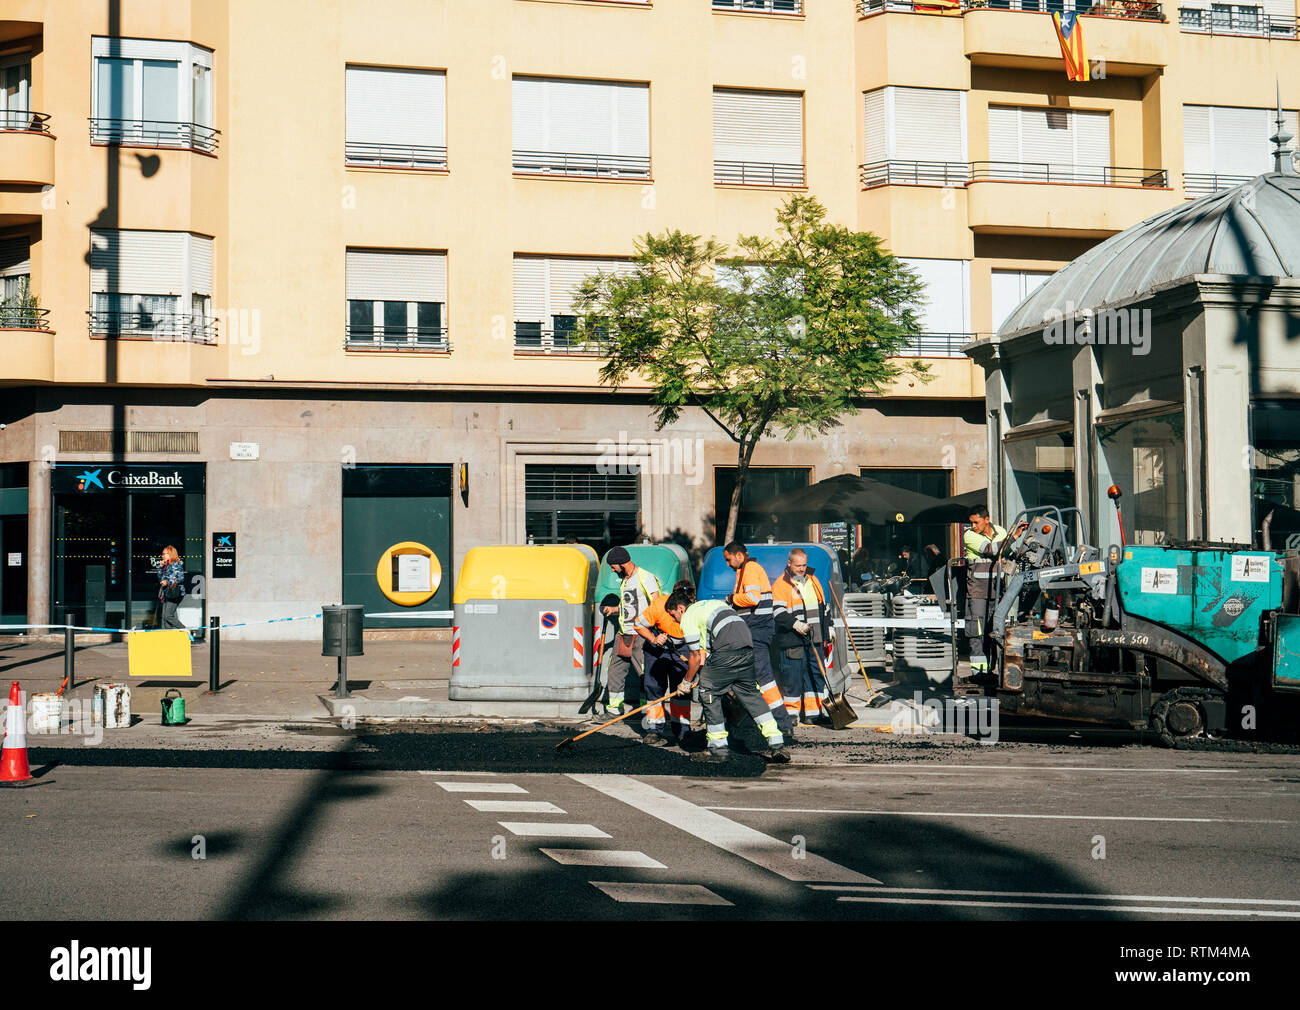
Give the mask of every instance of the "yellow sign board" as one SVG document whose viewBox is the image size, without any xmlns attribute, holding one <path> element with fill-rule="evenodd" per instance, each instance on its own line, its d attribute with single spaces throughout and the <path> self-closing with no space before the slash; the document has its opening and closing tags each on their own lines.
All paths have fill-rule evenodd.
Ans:
<svg viewBox="0 0 1300 1010">
<path fill-rule="evenodd" d="M 440 563 L 433 550 L 425 545 L 415 542 L 402 542 L 392 546 L 381 555 L 376 570 L 377 583 L 381 591 L 388 600 L 402 606 L 417 606 L 426 602 L 434 596 L 441 584 L 442 572 Z"/>
<path fill-rule="evenodd" d="M 181 630 L 158 630 L 128 634 L 128 668 L 130 677 L 173 677 L 188 678 L 192 677 L 191 645 L 188 632 Z"/>
<path fill-rule="evenodd" d="M 1080 575 L 1096 574 L 1101 571 L 1101 562 L 1089 562 L 1080 565 Z"/>
</svg>

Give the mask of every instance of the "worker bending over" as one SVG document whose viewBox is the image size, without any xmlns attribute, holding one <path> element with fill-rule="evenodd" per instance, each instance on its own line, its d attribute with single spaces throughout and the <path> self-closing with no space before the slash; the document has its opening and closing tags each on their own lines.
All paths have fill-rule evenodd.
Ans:
<svg viewBox="0 0 1300 1010">
<path fill-rule="evenodd" d="M 688 660 L 682 627 L 667 611 L 666 606 L 671 594 L 659 594 L 637 618 L 635 631 L 644 641 L 644 668 L 643 681 L 648 699 L 657 699 L 678 689 L 686 673 Z M 643 742 L 657 747 L 681 744 L 690 730 L 691 701 L 689 696 L 675 695 L 667 701 L 667 712 L 663 703 L 651 705 L 642 720 Z M 695 603 L 695 586 L 688 580 L 681 580 L 674 587 L 672 592 L 689 603 Z"/>
<path fill-rule="evenodd" d="M 807 725 L 826 720 L 823 708 L 826 686 L 818 656 L 815 652 L 834 640 L 834 631 L 822 586 L 814 574 L 808 572 L 807 554 L 803 549 L 794 548 L 789 553 L 785 571 L 772 587 L 776 629 L 775 645 L 779 656 L 781 686 L 785 707 L 793 724 L 800 721 L 800 709 L 802 705 L 802 721 Z"/>
<path fill-rule="evenodd" d="M 690 603 L 686 595 L 674 592 L 668 599 L 665 610 L 681 625 L 689 660 L 686 676 L 678 690 L 684 695 L 698 684 L 706 728 L 706 750 L 697 757 L 714 762 L 726 761 L 730 753 L 722 697 L 729 691 L 756 723 L 767 745 L 764 756 L 775 762 L 788 762 L 783 736 L 770 710 L 757 689 L 753 658 L 753 642 L 748 628 L 735 611 L 718 599 Z"/>
<path fill-rule="evenodd" d="M 782 695 L 772 668 L 771 651 L 775 630 L 771 585 L 765 571 L 759 563 L 749 557 L 746 545 L 739 541 L 734 541 L 724 546 L 724 558 L 728 566 L 737 572 L 735 586 L 726 601 L 741 617 L 749 629 L 753 640 L 754 658 L 758 689 L 767 703 L 787 741 L 793 742 L 793 727 L 787 714 Z"/>
</svg>

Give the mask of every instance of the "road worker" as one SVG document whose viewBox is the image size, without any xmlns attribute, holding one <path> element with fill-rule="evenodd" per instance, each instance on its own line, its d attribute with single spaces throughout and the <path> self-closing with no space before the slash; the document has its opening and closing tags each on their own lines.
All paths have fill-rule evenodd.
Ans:
<svg viewBox="0 0 1300 1010">
<path fill-rule="evenodd" d="M 638 679 L 643 676 L 644 664 L 643 648 L 645 640 L 635 632 L 637 618 L 662 591 L 659 581 L 652 572 L 638 567 L 632 560 L 626 548 L 617 545 L 609 551 L 606 560 L 612 570 L 620 579 L 620 604 L 616 607 L 602 606 L 602 613 L 612 618 L 616 611 L 618 619 L 618 634 L 616 650 L 609 667 L 608 682 L 609 697 L 606 714 L 612 718 L 624 713 L 625 692 L 628 672 L 634 670 Z"/>
<path fill-rule="evenodd" d="M 808 572 L 807 554 L 802 548 L 794 548 L 789 552 L 786 569 L 773 586 L 773 600 L 776 629 L 775 646 L 779 656 L 781 686 L 785 707 L 792 723 L 814 724 L 826 721 L 823 704 L 826 693 L 826 685 L 816 650 L 823 650 L 834 639 L 834 630 L 823 587 L 815 575 Z"/>
<path fill-rule="evenodd" d="M 767 703 L 788 743 L 793 743 L 793 727 L 787 715 L 782 695 L 772 668 L 771 647 L 775 633 L 771 584 L 765 571 L 758 562 L 750 558 L 745 543 L 734 541 L 724 546 L 724 559 L 729 567 L 736 571 L 735 588 L 725 600 L 742 618 L 750 630 L 753 641 L 754 659 L 758 688 Z"/>
<path fill-rule="evenodd" d="M 645 672 L 643 676 L 647 700 L 657 699 L 678 688 L 686 672 L 688 659 L 681 627 L 667 612 L 665 607 L 670 594 L 659 594 L 637 618 L 636 632 L 644 641 Z M 656 747 L 680 744 L 690 731 L 691 703 L 689 696 L 675 695 L 664 704 L 651 705 L 642 720 L 643 742 Z M 691 603 L 695 602 L 695 586 L 688 580 L 680 580 L 672 590 Z"/>
<path fill-rule="evenodd" d="M 753 658 L 753 641 L 748 628 L 736 612 L 719 599 L 690 603 L 686 595 L 674 592 L 666 602 L 665 609 L 681 626 L 689 659 L 687 673 L 679 688 L 683 696 L 698 684 L 706 729 L 706 751 L 691 757 L 716 762 L 726 761 L 730 753 L 722 697 L 729 691 L 755 722 L 767 745 L 764 755 L 768 760 L 783 763 L 789 760 L 781 732 L 770 710 L 757 689 Z"/>
<path fill-rule="evenodd" d="M 964 557 L 966 562 L 967 600 L 965 619 L 965 630 L 970 645 L 970 674 L 973 679 L 988 673 L 990 666 L 989 656 L 992 643 L 988 635 L 993 595 L 992 585 L 994 562 L 1008 533 L 1005 529 L 991 522 L 988 507 L 978 506 L 969 513 L 970 527 L 963 534 Z M 1027 528 L 1028 523 L 1021 523 L 1013 535 L 1018 535 Z"/>
</svg>

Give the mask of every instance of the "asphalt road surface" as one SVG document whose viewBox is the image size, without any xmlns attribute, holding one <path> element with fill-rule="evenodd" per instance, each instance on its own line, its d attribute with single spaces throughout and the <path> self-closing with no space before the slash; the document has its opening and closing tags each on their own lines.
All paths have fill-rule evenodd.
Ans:
<svg viewBox="0 0 1300 1010">
<path fill-rule="evenodd" d="M 1293 754 L 1179 753 L 1147 747 L 1016 746 L 882 749 L 870 763 L 768 765 L 741 755 L 721 772 L 627 740 L 595 738 L 558 757 L 555 732 L 539 729 L 368 733 L 316 741 L 316 749 L 170 751 L 120 748 L 33 749 L 35 780 L 24 788 L 0 789 L 0 850 L 5 853 L 4 913 L 11 919 L 864 919 L 1300 920 L 1300 861 L 1295 842 L 1300 821 L 1300 758 Z"/>
</svg>

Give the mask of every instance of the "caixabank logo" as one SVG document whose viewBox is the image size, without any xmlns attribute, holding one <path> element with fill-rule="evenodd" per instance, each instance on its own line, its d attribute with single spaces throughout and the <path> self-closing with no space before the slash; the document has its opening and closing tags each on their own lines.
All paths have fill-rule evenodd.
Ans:
<svg viewBox="0 0 1300 1010">
<path fill-rule="evenodd" d="M 104 487 L 101 478 L 102 468 L 91 471 L 87 469 L 77 476 L 77 491 L 84 491 L 91 487 L 96 487 L 103 491 Z"/>
<path fill-rule="evenodd" d="M 165 472 L 154 470 L 143 472 L 131 472 L 111 469 L 105 474 L 103 468 L 92 470 L 88 468 L 76 476 L 76 489 L 80 492 L 121 488 L 183 488 L 185 482 L 179 471 Z"/>
</svg>

